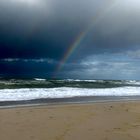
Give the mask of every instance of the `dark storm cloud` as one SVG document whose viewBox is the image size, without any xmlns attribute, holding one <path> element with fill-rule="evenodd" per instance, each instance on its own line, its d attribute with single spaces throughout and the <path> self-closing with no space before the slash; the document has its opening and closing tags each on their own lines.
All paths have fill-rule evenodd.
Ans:
<svg viewBox="0 0 140 140">
<path fill-rule="evenodd" d="M 75 56 L 79 55 L 81 58 L 82 54 L 84 57 L 90 55 L 95 54 L 112 53 L 130 51 L 139 50 L 140 42 L 140 16 L 138 8 L 135 4 L 135 6 L 134 10 L 133 8 L 132 10 L 130 4 L 129 7 L 125 7 L 126 4 L 127 6 L 127 1 L 123 2 L 121 2 L 116 5 L 109 13 L 105 14 L 104 15 L 92 28 L 88 33 L 84 39 L 79 46 L 75 55 Z"/>
<path fill-rule="evenodd" d="M 74 39 L 78 36 L 80 32 L 84 31 L 93 22 L 97 20 L 97 22 L 79 45 L 79 51 L 76 51 L 80 57 L 91 54 L 102 53 L 105 51 L 112 52 L 120 51 L 128 49 L 134 47 L 140 43 L 139 35 L 140 33 L 139 28 L 140 22 L 139 18 L 139 13 L 132 8 L 131 12 L 129 8 L 124 9 L 126 3 L 107 0 L 101 2 L 96 0 L 80 1 L 70 1 L 58 0 L 60 1 L 52 0 L 29 0 L 29 2 L 26 0 L 4 0 L 0 1 L 0 51 L 0 58 L 9 58 L 13 57 L 18 58 L 43 58 L 47 57 L 58 59 L 63 55 L 68 47 L 72 44 Z M 108 10 L 114 2 L 116 2 L 115 6 L 109 11 L 111 12 L 103 13 L 103 12 Z"/>
<path fill-rule="evenodd" d="M 121 78 L 129 78 L 131 79 L 136 78 L 140 70 L 139 65 L 136 59 L 139 59 L 140 33 L 140 14 L 139 9 L 140 3 L 136 0 L 103 0 L 105 1 L 97 0 L 73 0 L 69 1 L 63 0 L 0 0 L 0 69 L 0 73 L 9 75 L 16 74 L 22 75 L 27 74 L 49 75 L 50 76 L 57 72 L 56 75 L 62 77 L 100 78 L 114 77 L 113 72 Z M 92 24 L 93 25 L 79 44 L 64 66 L 64 68 L 59 72 L 56 71 L 56 68 L 68 48 L 73 44 L 75 39 L 79 36 L 81 32 L 86 32 Z M 101 74 L 103 69 L 105 74 Z M 117 56 L 118 60 L 115 60 Z M 112 67 L 112 70 L 109 68 Z"/>
<path fill-rule="evenodd" d="M 50 59 L 2 59 L 1 61 L 0 59 L 0 64 L 1 68 L 0 69 L 0 76 L 13 77 L 20 77 L 24 78 L 33 77 L 31 78 L 38 77 L 51 78 L 54 74 L 53 72 L 55 68 L 56 62 Z"/>
<path fill-rule="evenodd" d="M 80 7 L 78 9 L 79 2 L 66 2 L 62 0 L 57 1 L 51 0 L 53 1 L 45 0 L 33 0 L 38 1 L 44 5 L 39 5 L 34 7 L 34 5 L 27 5 L 26 0 L 18 0 L 20 1 L 14 0 L 0 1 L 0 57 L 3 58 L 9 57 L 9 58 L 13 57 L 18 58 L 31 58 L 46 57 L 59 58 L 63 54 L 66 49 L 72 42 L 79 32 L 85 27 L 91 17 L 91 9 L 87 9 L 90 7 L 85 7 L 86 2 L 82 2 Z"/>
</svg>

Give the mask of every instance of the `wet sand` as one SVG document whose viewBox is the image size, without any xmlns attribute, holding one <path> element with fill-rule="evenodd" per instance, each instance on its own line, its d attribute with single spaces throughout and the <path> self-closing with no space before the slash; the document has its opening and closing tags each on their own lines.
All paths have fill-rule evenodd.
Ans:
<svg viewBox="0 0 140 140">
<path fill-rule="evenodd" d="M 140 140 L 140 101 L 131 102 L 127 101 L 124 102 L 113 102 L 103 103 L 81 104 L 59 105 L 48 106 L 28 107 L 13 108 L 5 109 L 0 109 L 0 139 L 3 140 L 77 140 L 135 140 Z"/>
</svg>

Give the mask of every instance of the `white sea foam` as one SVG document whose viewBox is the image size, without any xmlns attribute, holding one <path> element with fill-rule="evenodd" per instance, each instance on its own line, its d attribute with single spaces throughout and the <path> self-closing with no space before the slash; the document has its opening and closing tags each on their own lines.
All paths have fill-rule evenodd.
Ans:
<svg viewBox="0 0 140 140">
<path fill-rule="evenodd" d="M 140 85 L 140 81 L 132 80 L 128 80 L 130 81 L 126 81 L 125 83 L 131 85 Z"/>
<path fill-rule="evenodd" d="M 39 81 L 46 81 L 46 79 L 36 78 L 34 78 L 34 80 Z"/>
<path fill-rule="evenodd" d="M 85 96 L 131 96 L 140 95 L 140 87 L 122 87 L 116 88 L 98 89 L 93 89 L 77 88 L 73 88 L 63 87 L 61 88 L 44 88 L 38 89 L 40 88 L 30 89 L 27 88 L 23 89 L 4 89 L 0 90 L 0 101 L 15 101 L 20 100 L 18 101 L 24 100 L 28 100 L 44 98 L 66 98 L 80 96 L 78 97 Z"/>
<path fill-rule="evenodd" d="M 65 81 L 76 82 L 102 82 L 104 80 L 86 80 L 74 79 L 65 79 Z M 62 81 L 64 81 L 63 79 Z"/>
</svg>

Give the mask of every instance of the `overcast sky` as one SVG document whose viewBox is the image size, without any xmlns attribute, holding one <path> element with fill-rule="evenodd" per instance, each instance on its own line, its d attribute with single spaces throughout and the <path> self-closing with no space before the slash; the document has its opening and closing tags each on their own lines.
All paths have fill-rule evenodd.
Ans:
<svg viewBox="0 0 140 140">
<path fill-rule="evenodd" d="M 28 77 L 63 78 L 86 79 L 131 79 L 140 80 L 140 8 L 139 10 L 140 4 L 139 0 L 66 0 L 1 0 L 0 3 L 0 76 L 15 77 Z M 62 68 L 58 72 L 57 68 L 61 60 L 69 48 L 82 32 L 86 32 L 82 40 L 70 56 Z"/>
</svg>

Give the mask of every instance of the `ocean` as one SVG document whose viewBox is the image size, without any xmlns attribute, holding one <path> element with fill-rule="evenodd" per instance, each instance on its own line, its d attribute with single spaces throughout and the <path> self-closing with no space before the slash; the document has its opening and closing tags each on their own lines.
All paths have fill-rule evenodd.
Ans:
<svg viewBox="0 0 140 140">
<path fill-rule="evenodd" d="M 1 79 L 0 82 L 0 106 L 9 105 L 23 104 L 27 104 L 56 103 L 63 103 L 78 102 L 76 103 L 83 102 L 90 102 L 103 101 L 124 100 L 135 100 L 140 99 L 140 81 L 130 80 L 76 80 L 72 79 L 58 80 L 51 80 L 35 78 L 33 79 Z"/>
</svg>

